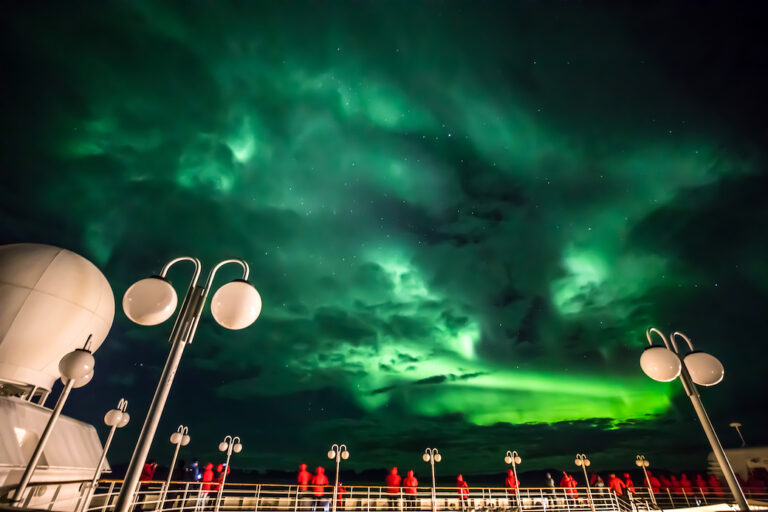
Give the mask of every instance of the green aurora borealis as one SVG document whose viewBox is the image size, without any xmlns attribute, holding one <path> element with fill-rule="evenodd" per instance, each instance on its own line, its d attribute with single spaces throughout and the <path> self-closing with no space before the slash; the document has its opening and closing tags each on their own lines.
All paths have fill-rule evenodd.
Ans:
<svg viewBox="0 0 768 512">
<path fill-rule="evenodd" d="M 446 471 L 498 470 L 505 449 L 518 449 L 532 468 L 572 465 L 572 453 L 585 450 L 599 467 L 629 466 L 638 450 L 668 466 L 702 466 L 707 447 L 678 383 L 658 384 L 643 376 L 638 363 L 646 326 L 682 330 L 726 364 L 726 381 L 702 394 L 725 440 L 728 421 L 742 419 L 756 442 L 767 421 L 763 349 L 757 344 L 766 326 L 768 280 L 765 259 L 764 132 L 753 127 L 751 98 L 761 80 L 720 54 L 694 36 L 711 33 L 720 12 L 714 6 L 694 14 L 684 8 L 636 12 L 574 4 L 362 2 L 356 4 L 112 2 L 38 6 L 20 4 L 4 23 L 3 56 L 12 90 L 2 99 L 6 122 L 0 214 L 1 242 L 36 241 L 79 251 L 103 269 L 119 299 L 128 285 L 180 253 L 199 256 L 208 268 L 221 258 L 246 258 L 265 305 L 261 318 L 245 332 L 224 332 L 205 314 L 196 342 L 188 347 L 160 431 L 188 422 L 196 456 L 211 456 L 220 436 L 238 431 L 247 447 L 239 463 L 254 468 L 291 468 L 299 462 L 320 463 L 330 442 L 347 441 L 354 468 L 417 464 L 424 446 L 440 445 Z M 101 412 L 126 395 L 135 419 L 143 415 L 163 361 L 169 325 L 139 329 L 118 312 L 111 336 L 99 352 L 92 394 L 73 397 L 71 414 L 98 424 Z M 127 458 L 140 425 L 136 419 L 116 448 L 116 461 Z M 761 363 L 742 355 L 727 336 L 745 338 Z M 678 35 L 677 21 L 691 14 L 701 23 Z M 174 268 L 170 277 L 181 294 L 188 274 Z M 732 53 L 752 47 L 749 28 Z M 729 85 L 754 78 L 753 89 Z M 759 398 L 738 392 L 760 386 Z M 158 459 L 169 449 L 157 441 Z"/>
</svg>

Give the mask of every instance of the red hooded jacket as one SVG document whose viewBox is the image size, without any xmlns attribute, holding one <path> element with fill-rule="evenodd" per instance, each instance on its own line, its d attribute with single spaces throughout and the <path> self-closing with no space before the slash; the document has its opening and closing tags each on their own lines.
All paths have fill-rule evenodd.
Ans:
<svg viewBox="0 0 768 512">
<path fill-rule="evenodd" d="M 624 485 L 626 489 L 630 492 L 634 494 L 635 492 L 635 487 L 629 473 L 625 473 L 623 474 L 624 480 Z"/>
<path fill-rule="evenodd" d="M 661 484 L 660 480 L 649 471 L 647 472 L 648 476 L 648 480 L 650 481 L 650 484 L 654 493 L 658 493 L 661 489 Z"/>
<path fill-rule="evenodd" d="M 397 467 L 393 467 L 390 472 L 386 477 L 387 493 L 392 494 L 398 494 L 401 481 L 401 476 L 397 472 Z"/>
<path fill-rule="evenodd" d="M 697 474 L 694 481 L 695 486 L 703 493 L 707 493 L 708 492 L 707 488 L 707 484 L 701 474 Z"/>
<path fill-rule="evenodd" d="M 343 495 L 347 492 L 345 488 L 343 486 L 341 482 L 339 482 L 337 492 L 337 508 L 339 508 L 343 507 Z"/>
<path fill-rule="evenodd" d="M 208 463 L 205 467 L 202 477 L 202 482 L 204 482 L 202 486 L 202 491 L 209 491 L 211 488 L 211 484 L 206 482 L 212 482 L 214 477 L 213 467 L 213 463 Z"/>
<path fill-rule="evenodd" d="M 708 485 L 712 492 L 716 493 L 721 491 L 722 489 L 722 485 L 718 478 L 714 475 L 710 474 L 707 481 Z"/>
<path fill-rule="evenodd" d="M 215 477 L 216 484 L 212 485 L 212 490 L 216 491 L 219 489 L 224 478 L 224 464 L 219 464 L 216 468 L 216 479 Z M 231 473 L 231 466 L 226 466 L 226 474 Z"/>
<path fill-rule="evenodd" d="M 611 474 L 608 483 L 608 487 L 614 491 L 618 495 L 623 495 L 623 490 L 625 486 L 623 482 L 613 474 Z"/>
<path fill-rule="evenodd" d="M 463 477 L 460 473 L 457 477 L 457 484 L 459 497 L 462 499 L 467 499 L 469 495 L 469 491 L 467 482 L 463 478 Z"/>
<path fill-rule="evenodd" d="M 330 483 L 328 479 L 324 473 L 324 467 L 317 467 L 316 471 L 311 480 L 311 484 L 313 485 L 313 492 L 316 497 L 322 497 L 324 493 L 324 486 L 326 486 Z"/>
<path fill-rule="evenodd" d="M 506 487 L 511 489 L 515 489 L 518 487 L 519 483 L 516 478 L 512 469 L 508 469 L 507 477 L 506 477 L 505 481 L 505 485 Z"/>
<path fill-rule="evenodd" d="M 685 473 L 682 473 L 681 476 L 680 481 L 680 485 L 683 491 L 687 494 L 691 494 L 693 489 L 693 485 Z"/>
<path fill-rule="evenodd" d="M 310 482 L 312 477 L 311 473 L 307 471 L 307 464 L 300 464 L 299 468 L 299 472 L 297 478 L 297 482 L 299 485 L 299 491 L 308 491 L 308 485 Z"/>
<path fill-rule="evenodd" d="M 139 479 L 141 481 L 150 481 L 153 479 L 154 475 L 157 465 L 150 463 L 145 463 L 143 467 L 142 472 Z"/>
<path fill-rule="evenodd" d="M 681 486 L 679 481 L 675 475 L 670 475 L 670 480 L 671 488 L 672 492 L 679 493 L 683 492 L 682 491 L 682 486 Z"/>
<path fill-rule="evenodd" d="M 402 480 L 402 484 L 405 489 L 405 494 L 413 495 L 417 494 L 418 481 L 414 475 L 414 470 L 409 470 L 406 477 Z"/>
</svg>

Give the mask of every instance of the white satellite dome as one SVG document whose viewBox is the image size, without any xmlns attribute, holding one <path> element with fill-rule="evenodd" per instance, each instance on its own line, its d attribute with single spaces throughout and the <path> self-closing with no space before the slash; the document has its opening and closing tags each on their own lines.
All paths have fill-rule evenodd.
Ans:
<svg viewBox="0 0 768 512">
<path fill-rule="evenodd" d="M 91 350 L 95 351 L 104 340 L 112 324 L 115 306 L 113 293 L 108 281 L 97 267 L 81 256 L 65 249 L 41 244 L 11 244 L 0 246 L 0 381 L 29 384 L 50 390 L 55 380 L 60 377 L 58 363 L 64 355 L 77 348 L 82 348 L 88 336 L 92 334 Z"/>
</svg>

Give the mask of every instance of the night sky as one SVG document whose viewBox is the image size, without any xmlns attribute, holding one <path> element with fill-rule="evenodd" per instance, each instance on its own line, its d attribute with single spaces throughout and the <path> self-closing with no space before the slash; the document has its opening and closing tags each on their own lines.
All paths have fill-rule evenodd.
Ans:
<svg viewBox="0 0 768 512">
<path fill-rule="evenodd" d="M 436 445 L 444 455 L 439 472 L 502 472 L 504 451 L 518 449 L 527 468 L 573 468 L 573 454 L 586 451 L 596 469 L 632 466 L 636 453 L 645 453 L 655 467 L 703 468 L 708 446 L 680 384 L 650 381 L 638 367 L 647 326 L 682 331 L 725 363 L 725 381 L 701 394 L 726 447 L 739 444 L 728 422 L 741 420 L 748 443 L 768 443 L 765 333 L 768 328 L 766 121 L 766 46 L 758 3 L 650 3 L 619 7 L 615 3 L 389 2 L 207 2 L 5 2 L 2 19 L 3 133 L 0 151 L 0 243 L 28 241 L 57 245 L 81 253 L 104 271 L 119 301 L 127 287 L 177 255 L 197 255 L 208 269 L 223 258 L 246 258 L 265 307 L 258 321 L 245 331 L 225 331 L 205 312 L 195 343 L 187 347 L 151 456 L 165 463 L 172 453 L 168 437 L 180 422 L 189 425 L 192 443 L 181 457 L 211 459 L 223 435 L 240 434 L 246 449 L 233 460 L 238 467 L 292 469 L 300 462 L 323 463 L 331 442 L 346 442 L 352 454 L 345 466 L 359 470 L 393 464 L 427 471 L 419 453 Z M 111 462 L 127 462 L 166 356 L 171 321 L 156 327 L 134 326 L 118 309 L 111 333 L 97 354 L 95 380 L 74 393 L 64 412 L 103 427 L 101 416 L 124 396 L 133 422 L 116 436 Z M 191 269 L 180 264 L 169 276 L 182 297 Z M 239 276 L 235 267 L 223 270 L 215 286 Z"/>
</svg>

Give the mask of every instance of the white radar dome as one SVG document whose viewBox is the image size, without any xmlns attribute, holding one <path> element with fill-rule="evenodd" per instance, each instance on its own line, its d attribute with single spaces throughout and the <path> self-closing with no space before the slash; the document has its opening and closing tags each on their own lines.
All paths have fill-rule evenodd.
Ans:
<svg viewBox="0 0 768 512">
<path fill-rule="evenodd" d="M 90 350 L 95 352 L 105 338 L 112 324 L 115 306 L 114 296 L 108 281 L 98 268 L 85 258 L 65 249 L 41 244 L 0 244 L 0 380 L 29 384 L 49 389 L 60 375 L 58 365 L 63 356 L 75 349 L 83 347 L 88 337 L 92 334 Z"/>
</svg>

